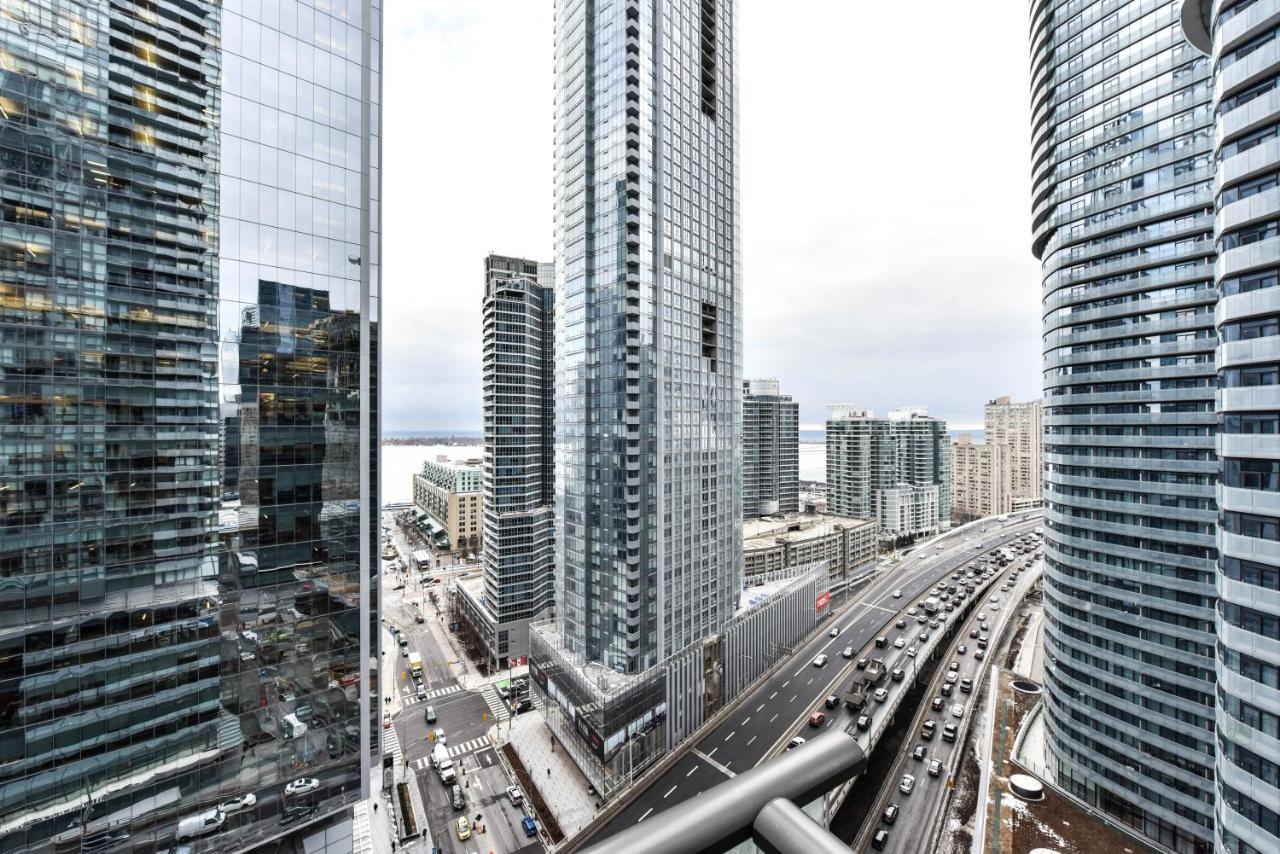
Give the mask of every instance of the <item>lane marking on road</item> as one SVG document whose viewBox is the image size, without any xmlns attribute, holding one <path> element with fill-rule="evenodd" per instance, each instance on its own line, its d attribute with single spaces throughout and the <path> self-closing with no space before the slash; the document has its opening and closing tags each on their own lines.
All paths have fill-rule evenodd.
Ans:
<svg viewBox="0 0 1280 854">
<path fill-rule="evenodd" d="M 722 765 L 711 758 L 711 754 L 705 754 L 695 748 L 691 752 L 700 756 L 704 759 L 714 768 L 727 776 L 732 779 L 736 775 L 724 765 Z M 714 749 L 711 753 L 715 753 Z"/>
<path fill-rule="evenodd" d="M 730 733 L 726 736 L 724 740 L 727 742 L 732 739 L 735 734 L 736 734 L 736 730 Z"/>
<path fill-rule="evenodd" d="M 678 787 L 678 785 L 674 785 L 663 795 L 664 799 L 668 798 Z"/>
<path fill-rule="evenodd" d="M 815 677 L 811 677 L 806 684 L 807 685 L 811 685 L 814 680 Z"/>
<path fill-rule="evenodd" d="M 786 687 L 790 684 L 790 680 L 785 681 L 781 687 L 781 688 L 785 688 Z"/>
<path fill-rule="evenodd" d="M 687 772 L 686 777 L 691 776 L 701 765 L 696 765 Z"/>
<path fill-rule="evenodd" d="M 778 718 L 779 714 L 775 713 L 775 715 L 771 718 L 769 722 L 772 723 Z"/>
<path fill-rule="evenodd" d="M 653 812 L 653 808 L 651 807 L 638 819 L 637 823 L 642 822 L 646 818 Z"/>
<path fill-rule="evenodd" d="M 793 677 L 798 677 L 799 674 L 804 671 L 804 666 L 802 665 L 800 669 L 799 669 L 793 673 Z"/>
<path fill-rule="evenodd" d="M 778 692 L 776 691 L 770 695 L 769 700 L 773 700 L 777 696 Z"/>
<path fill-rule="evenodd" d="M 706 754 L 706 758 L 710 759 L 718 749 L 718 747 L 711 749 L 710 753 Z"/>
<path fill-rule="evenodd" d="M 750 721 L 751 717 L 747 716 L 741 723 L 740 725 L 744 726 Z"/>
<path fill-rule="evenodd" d="M 766 704 L 764 703 L 763 703 L 755 710 L 757 714 L 758 713 L 763 710 Z"/>
<path fill-rule="evenodd" d="M 798 693 L 797 695 L 793 695 L 793 696 L 790 701 L 790 703 L 794 703 L 798 697 Z"/>
<path fill-rule="evenodd" d="M 756 740 L 757 736 L 752 736 L 752 738 L 748 741 L 747 745 L 749 746 Z"/>
</svg>

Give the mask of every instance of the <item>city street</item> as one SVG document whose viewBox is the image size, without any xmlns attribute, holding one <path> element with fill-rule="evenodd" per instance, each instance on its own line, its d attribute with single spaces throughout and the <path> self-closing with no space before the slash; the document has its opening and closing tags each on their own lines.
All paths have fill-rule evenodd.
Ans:
<svg viewBox="0 0 1280 854">
<path fill-rule="evenodd" d="M 846 686 L 854 662 L 840 657 L 845 645 L 860 651 L 884 630 L 887 623 L 938 580 L 972 561 L 975 556 L 1027 533 L 1041 522 L 1034 516 L 1025 521 L 1001 525 L 994 521 L 984 530 L 959 531 L 940 540 L 941 549 L 917 550 L 857 594 L 857 600 L 827 625 L 841 627 L 837 638 L 824 631 L 792 654 L 787 662 L 750 693 L 746 700 L 660 776 L 590 838 L 596 842 L 694 796 L 705 789 L 755 765 L 782 747 L 790 733 L 822 698 Z M 830 657 L 828 666 L 816 669 L 810 662 L 821 652 Z M 892 596 L 899 589 L 903 598 Z M 577 839 L 575 846 L 588 840 Z"/>
<path fill-rule="evenodd" d="M 396 571 L 396 561 L 384 561 L 383 644 L 385 662 L 393 669 L 395 690 L 390 703 L 383 703 L 390 712 L 402 762 L 418 783 L 434 844 L 443 852 L 475 854 L 542 851 L 540 842 L 526 838 L 520 825 L 526 813 L 509 801 L 506 790 L 510 783 L 489 738 L 489 730 L 505 719 L 507 711 L 491 688 L 489 700 L 481 691 L 464 689 L 460 675 L 478 679 L 455 647 L 446 627 L 444 584 L 420 585 L 416 571 Z M 465 809 L 455 810 L 451 802 L 451 788 L 442 783 L 429 758 L 436 744 L 428 733 L 441 729 L 466 799 Z M 391 528 L 392 541 L 406 566 L 412 565 L 410 548 L 390 513 L 383 513 L 383 525 Z M 450 555 L 432 555 L 432 569 L 422 575 L 447 579 L 459 571 Z M 419 700 L 409 665 L 409 653 L 421 654 L 425 697 Z M 477 830 L 467 841 L 459 841 L 455 821 L 464 816 L 477 823 Z M 428 706 L 436 712 L 437 721 L 429 726 L 425 718 Z M 439 614 L 426 593 L 437 590 Z M 399 637 L 408 641 L 402 648 Z"/>
</svg>

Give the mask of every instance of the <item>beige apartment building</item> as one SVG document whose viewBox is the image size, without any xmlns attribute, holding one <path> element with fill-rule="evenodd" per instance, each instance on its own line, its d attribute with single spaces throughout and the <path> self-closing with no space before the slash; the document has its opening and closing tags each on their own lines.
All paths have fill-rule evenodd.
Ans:
<svg viewBox="0 0 1280 854">
<path fill-rule="evenodd" d="M 985 443 L 1002 448 L 1007 505 L 1002 505 L 1001 513 L 1040 506 L 1043 495 L 1043 409 L 1041 400 L 1013 403 L 1007 395 L 988 402 L 984 411 Z"/>
<path fill-rule="evenodd" d="M 455 462 L 444 459 L 424 462 L 422 473 L 414 474 L 413 487 L 414 507 L 423 519 L 427 532 L 437 547 L 474 554 L 480 553 L 483 539 L 483 524 L 482 461 L 477 459 Z"/>
<path fill-rule="evenodd" d="M 971 436 L 963 435 L 951 444 L 951 504 L 953 524 L 962 524 L 974 519 L 1008 512 L 1007 468 L 1004 464 L 1003 446 L 972 442 Z"/>
<path fill-rule="evenodd" d="M 830 561 L 829 570 L 833 590 L 838 589 L 873 565 L 878 555 L 878 525 L 876 520 L 815 513 L 800 513 L 752 519 L 744 522 L 744 549 L 745 585 L 750 586 L 758 583 L 770 573 L 823 560 Z"/>
</svg>

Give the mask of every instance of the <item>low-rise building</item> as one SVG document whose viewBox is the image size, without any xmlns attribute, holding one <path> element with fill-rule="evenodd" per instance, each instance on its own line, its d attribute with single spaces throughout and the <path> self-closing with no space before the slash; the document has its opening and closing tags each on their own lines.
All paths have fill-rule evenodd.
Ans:
<svg viewBox="0 0 1280 854">
<path fill-rule="evenodd" d="M 483 475 L 482 460 L 474 459 L 456 462 L 441 457 L 434 461 L 424 462 L 422 472 L 414 475 L 413 492 L 414 506 L 424 518 L 427 533 L 437 547 L 475 554 L 479 553 L 482 545 L 483 515 L 482 481 Z"/>
<path fill-rule="evenodd" d="M 878 526 L 877 521 L 814 513 L 804 513 L 744 521 L 744 583 L 748 586 L 756 584 L 767 574 L 820 561 L 828 561 L 832 590 L 838 590 L 860 571 L 875 562 L 878 552 Z"/>
</svg>

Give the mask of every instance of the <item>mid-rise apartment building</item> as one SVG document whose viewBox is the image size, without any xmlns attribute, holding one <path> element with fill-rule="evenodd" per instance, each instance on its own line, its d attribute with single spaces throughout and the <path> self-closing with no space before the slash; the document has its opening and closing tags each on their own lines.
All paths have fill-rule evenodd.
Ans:
<svg viewBox="0 0 1280 854">
<path fill-rule="evenodd" d="M 876 519 L 881 535 L 888 538 L 910 537 L 938 531 L 950 524 L 950 446 L 945 422 L 929 417 L 925 407 L 909 407 L 892 410 L 886 418 L 876 418 L 873 412 L 846 405 L 833 405 L 826 425 L 828 506 L 831 514 Z"/>
<path fill-rule="evenodd" d="M 477 629 L 489 651 L 490 664 L 499 668 L 528 655 L 528 623 L 549 613 L 553 603 L 554 466 L 554 265 L 525 259 L 493 255 L 485 259 L 485 288 L 482 302 L 483 328 L 484 463 L 483 475 L 484 583 L 478 611 L 482 618 Z"/>
<path fill-rule="evenodd" d="M 427 531 L 437 547 L 476 555 L 481 551 L 483 539 L 483 462 L 480 458 L 455 461 L 441 457 L 434 461 L 425 461 L 421 472 L 413 476 L 413 500 L 415 508 L 424 515 Z"/>
<path fill-rule="evenodd" d="M 1004 482 L 1003 492 L 1007 499 L 1007 505 L 1001 503 L 997 512 L 1002 513 L 1039 506 L 1043 499 L 1043 401 L 1012 402 L 1007 395 L 988 402 L 984 410 L 985 443 L 999 448 Z"/>
<path fill-rule="evenodd" d="M 960 524 L 979 518 L 1009 513 L 1008 470 L 1003 446 L 991 443 L 974 443 L 970 435 L 964 434 L 951 444 L 951 480 L 950 485 L 952 522 Z"/>
<path fill-rule="evenodd" d="M 746 518 L 799 512 L 799 405 L 788 395 L 783 395 L 777 379 L 754 379 L 743 382 L 743 513 Z"/>
<path fill-rule="evenodd" d="M 1056 783 L 1171 849 L 1197 853 L 1214 844 L 1215 741 L 1223 735 L 1215 719 L 1217 622 L 1215 577 L 1218 554 L 1215 433 L 1217 389 L 1214 252 L 1214 95 L 1209 61 L 1184 41 L 1179 24 L 1180 3 L 1163 0 L 1035 0 L 1030 4 L 1033 254 L 1042 261 L 1045 495 L 1045 730 L 1049 760 Z M 1246 108 L 1253 116 L 1265 97 Z"/>
<path fill-rule="evenodd" d="M 7 852 L 171 850 L 236 853 L 345 812 L 367 795 L 381 728 L 369 686 L 378 683 L 378 525 L 379 35 L 380 2 L 264 4 L 79 0 L 10 0 L 0 15 L 0 194 L 6 214 L 0 224 L 4 404 L 0 405 L 0 465 L 4 470 L 0 559 L 9 595 L 0 627 L 0 850 Z M 289 784 L 302 776 L 317 781 L 295 795 Z"/>
</svg>

